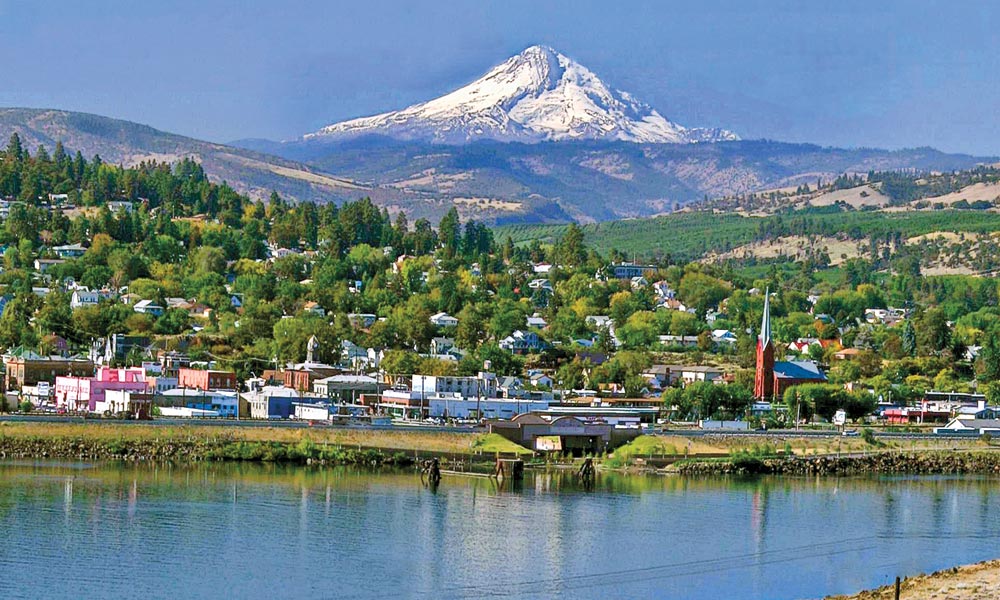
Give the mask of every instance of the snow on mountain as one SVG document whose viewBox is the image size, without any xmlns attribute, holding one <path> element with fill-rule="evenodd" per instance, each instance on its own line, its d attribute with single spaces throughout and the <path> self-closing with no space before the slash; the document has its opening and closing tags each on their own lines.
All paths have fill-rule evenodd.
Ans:
<svg viewBox="0 0 1000 600">
<path fill-rule="evenodd" d="M 336 123 L 304 137 L 304 139 L 342 138 L 370 134 L 380 134 L 399 139 L 428 141 L 453 144 L 485 139 L 528 142 L 585 139 L 598 139 L 648 143 L 684 143 L 738 140 L 737 134 L 721 129 L 685 128 L 666 119 L 655 110 L 625 92 L 610 89 L 591 70 L 548 47 L 532 46 L 494 68 L 481 78 L 444 96 L 397 111 Z"/>
</svg>

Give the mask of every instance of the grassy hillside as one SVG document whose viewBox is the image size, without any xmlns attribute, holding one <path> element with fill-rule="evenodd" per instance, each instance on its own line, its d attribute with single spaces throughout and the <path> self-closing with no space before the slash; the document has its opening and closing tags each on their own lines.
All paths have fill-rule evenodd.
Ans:
<svg viewBox="0 0 1000 600">
<path fill-rule="evenodd" d="M 875 236 L 882 238 L 894 233 L 907 238 L 938 232 L 988 233 L 1000 230 L 1000 214 L 986 211 L 954 210 L 892 212 L 870 211 L 838 211 L 807 210 L 786 214 L 756 217 L 706 212 L 678 213 L 655 218 L 615 221 L 583 226 L 586 242 L 603 254 L 616 249 L 628 255 L 650 258 L 668 255 L 676 260 L 695 260 L 709 253 L 723 252 L 755 240 L 776 238 L 785 235 L 806 235 L 839 236 L 860 240 Z M 499 239 L 510 237 L 516 244 L 527 244 L 536 241 L 544 244 L 553 242 L 561 236 L 566 226 L 556 225 L 512 225 L 496 229 Z"/>
</svg>

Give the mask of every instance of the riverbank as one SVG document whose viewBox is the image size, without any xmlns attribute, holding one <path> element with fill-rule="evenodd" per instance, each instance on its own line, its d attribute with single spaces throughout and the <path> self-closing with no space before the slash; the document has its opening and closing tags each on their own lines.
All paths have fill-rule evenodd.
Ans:
<svg viewBox="0 0 1000 600">
<path fill-rule="evenodd" d="M 429 431 L 395 431 L 352 429 L 298 429 L 259 427 L 236 430 L 221 430 L 217 427 L 160 426 L 131 424 L 50 423 L 1 423 L 0 428 L 0 458 L 51 458 L 85 460 L 157 461 L 184 462 L 207 461 L 232 461 L 330 465 L 341 464 L 405 466 L 434 455 L 454 461 L 492 460 L 495 453 L 524 450 L 492 435 Z"/>
<path fill-rule="evenodd" d="M 753 475 L 757 474 L 809 476 L 875 474 L 907 474 L 920 475 L 943 474 L 1000 474 L 1000 451 L 983 449 L 979 450 L 947 451 L 936 450 L 920 451 L 889 451 L 847 456 L 831 456 L 803 457 L 799 456 L 761 457 L 747 454 L 718 459 L 679 461 L 665 471 L 687 476 L 710 475 Z"/>
<path fill-rule="evenodd" d="M 908 578 L 901 582 L 901 591 L 900 598 L 906 600 L 1000 600 L 1000 560 L 993 560 Z M 852 595 L 829 596 L 826 600 L 894 600 L 894 584 L 872 590 L 868 590 Z"/>
</svg>

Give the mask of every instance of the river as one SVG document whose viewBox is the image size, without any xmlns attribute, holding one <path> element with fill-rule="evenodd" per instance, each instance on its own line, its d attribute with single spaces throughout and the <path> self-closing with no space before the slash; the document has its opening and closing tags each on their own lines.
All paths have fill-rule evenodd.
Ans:
<svg viewBox="0 0 1000 600">
<path fill-rule="evenodd" d="M 348 468 L 319 469 L 233 464 L 171 466 L 33 462 L 0 462 L 0 590 L 5 598 L 485 598 L 552 598 L 793 599 L 852 592 L 890 582 L 892 578 L 1000 556 L 1000 480 L 974 477 L 817 478 L 686 478 L 601 474 L 593 489 L 583 489 L 566 473 L 529 473 L 519 489 L 500 489 L 489 479 L 446 476 L 436 491 L 423 486 L 414 472 L 368 472 Z"/>
</svg>

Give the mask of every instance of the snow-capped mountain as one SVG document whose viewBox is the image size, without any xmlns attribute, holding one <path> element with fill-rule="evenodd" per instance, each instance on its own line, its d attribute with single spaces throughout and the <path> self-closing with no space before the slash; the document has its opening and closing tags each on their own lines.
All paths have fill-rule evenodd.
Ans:
<svg viewBox="0 0 1000 600">
<path fill-rule="evenodd" d="M 397 111 L 337 123 L 305 136 L 306 140 L 353 137 L 368 134 L 378 134 L 400 139 L 456 144 L 482 139 L 529 142 L 586 139 L 596 139 L 648 143 L 684 143 L 738 140 L 737 134 L 721 129 L 687 128 L 669 121 L 648 105 L 640 102 L 625 92 L 611 89 L 590 70 L 549 47 L 532 46 L 489 71 L 481 78 L 444 96 Z"/>
</svg>

